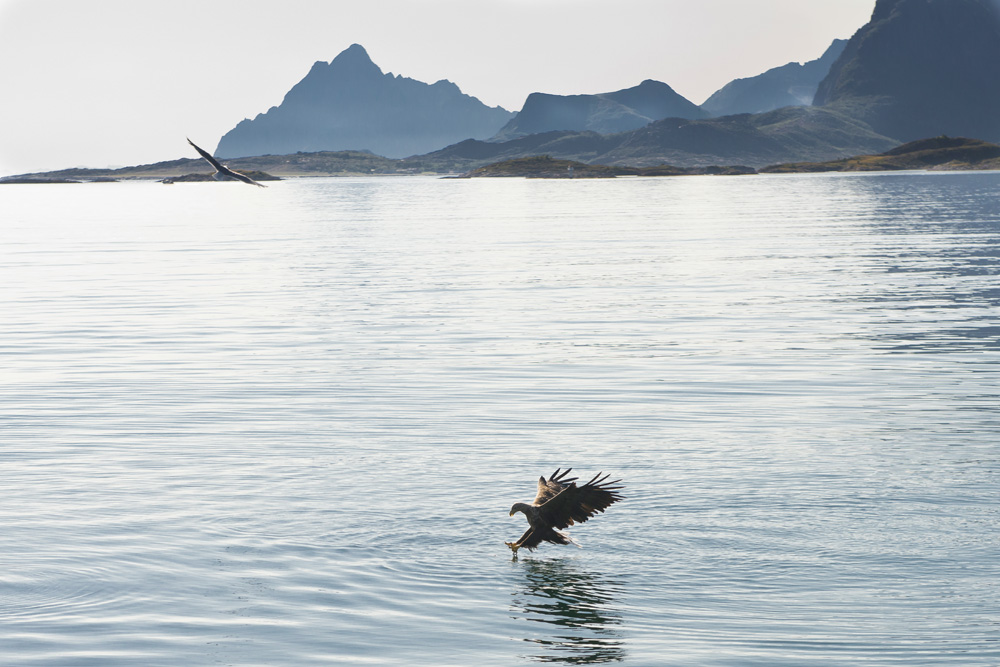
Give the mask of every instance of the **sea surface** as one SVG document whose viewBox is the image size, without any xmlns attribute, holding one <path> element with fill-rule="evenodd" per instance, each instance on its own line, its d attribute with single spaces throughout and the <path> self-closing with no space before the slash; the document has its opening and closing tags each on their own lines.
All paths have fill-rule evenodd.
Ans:
<svg viewBox="0 0 1000 667">
<path fill-rule="evenodd" d="M 338 665 L 526 665 L 534 663 L 706 666 L 1000 665 L 1000 172 L 554 180 L 359 178 L 289 180 L 269 185 L 140 183 L 0 186 L 0 664 L 13 666 Z M 582 548 L 547 545 L 514 561 L 505 545 L 527 527 L 509 506 L 533 498 L 537 478 L 569 465 L 584 478 L 601 470 L 624 480 L 626 500 L 570 531 Z"/>
</svg>

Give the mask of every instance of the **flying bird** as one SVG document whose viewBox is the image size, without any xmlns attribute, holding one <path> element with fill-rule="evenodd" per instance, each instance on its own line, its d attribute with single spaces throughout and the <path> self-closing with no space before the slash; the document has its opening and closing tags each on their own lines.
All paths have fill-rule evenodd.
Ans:
<svg viewBox="0 0 1000 667">
<path fill-rule="evenodd" d="M 266 186 L 241 173 L 232 170 L 222 164 L 206 151 L 195 144 L 187 137 L 188 143 L 195 148 L 198 153 L 216 169 L 216 173 L 212 175 L 215 180 L 219 180 L 232 179 L 260 187 L 266 187 Z"/>
<path fill-rule="evenodd" d="M 510 516 L 521 511 L 526 517 L 530 527 L 516 542 L 505 542 L 516 558 L 518 549 L 525 548 L 532 552 L 543 540 L 555 544 L 576 544 L 568 534 L 558 531 L 576 523 L 583 523 L 612 504 L 624 498 L 617 492 L 625 487 L 617 485 L 621 480 L 606 481 L 610 475 L 597 474 L 583 486 L 576 486 L 577 477 L 569 478 L 565 477 L 573 468 L 569 468 L 564 471 L 558 469 L 546 480 L 544 476 L 539 478 L 537 495 L 531 504 L 517 502 L 511 507 Z"/>
</svg>

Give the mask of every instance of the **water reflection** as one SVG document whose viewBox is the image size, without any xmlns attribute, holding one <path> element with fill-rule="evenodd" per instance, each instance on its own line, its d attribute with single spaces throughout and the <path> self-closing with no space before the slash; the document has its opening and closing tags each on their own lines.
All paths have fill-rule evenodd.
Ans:
<svg viewBox="0 0 1000 667">
<path fill-rule="evenodd" d="M 584 571 L 569 560 L 541 560 L 527 559 L 514 565 L 523 568 L 525 581 L 513 594 L 512 610 L 515 617 L 552 627 L 531 629 L 524 640 L 534 645 L 539 653 L 524 658 L 538 662 L 577 664 L 594 664 L 623 661 L 626 656 L 624 641 L 619 627 L 622 622 L 617 600 L 621 592 L 621 584 L 603 575 Z"/>
</svg>

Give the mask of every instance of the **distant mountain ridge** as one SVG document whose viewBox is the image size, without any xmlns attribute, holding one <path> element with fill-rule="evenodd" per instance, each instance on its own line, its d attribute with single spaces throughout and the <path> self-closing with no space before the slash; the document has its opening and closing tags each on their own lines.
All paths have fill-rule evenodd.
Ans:
<svg viewBox="0 0 1000 667">
<path fill-rule="evenodd" d="M 215 154 L 224 158 L 259 155 L 341 150 L 368 150 L 382 156 L 397 158 L 429 152 L 467 138 L 490 138 L 514 115 L 501 107 L 489 107 L 473 97 L 466 95 L 452 82 L 445 80 L 430 84 L 382 72 L 361 45 L 354 44 L 329 63 L 316 62 L 307 75 L 288 92 L 280 105 L 240 123 L 221 138 Z"/>
<path fill-rule="evenodd" d="M 885 151 L 904 141 L 940 135 L 961 136 L 1000 141 L 1000 0 L 877 0 L 872 17 L 849 41 L 835 40 L 820 58 L 803 64 L 793 63 L 726 84 L 699 108 L 662 82 L 647 80 L 632 88 L 595 95 L 531 94 L 518 114 L 486 106 L 445 80 L 432 85 L 381 72 L 361 46 L 353 45 L 330 63 L 318 63 L 287 95 L 280 106 L 240 124 L 221 139 L 217 153 L 223 156 L 275 154 L 324 150 L 366 149 L 387 157 L 427 156 L 434 161 L 452 161 L 458 171 L 494 161 L 547 153 L 557 158 L 615 165 L 649 166 L 664 162 L 686 167 L 714 164 L 761 166 L 778 162 L 820 162 Z"/>
<path fill-rule="evenodd" d="M 713 94 L 700 107 L 713 117 L 745 113 L 761 113 L 788 106 L 811 106 L 819 85 L 829 72 L 831 67 L 843 52 L 848 42 L 838 39 L 831 44 L 820 58 L 803 64 L 795 62 L 771 69 L 757 76 L 734 80 Z"/>
<path fill-rule="evenodd" d="M 856 33 L 819 87 L 814 103 L 832 108 L 864 121 L 879 133 L 904 141 L 945 134 L 1000 141 L 1000 9 L 994 0 L 878 0 L 870 22 Z"/>
<path fill-rule="evenodd" d="M 529 135 L 553 131 L 591 131 L 603 134 L 611 134 L 631 130 L 668 117 L 678 117 L 688 119 L 703 118 L 706 114 L 699 107 L 674 91 L 668 84 L 646 79 L 638 86 L 609 93 L 586 95 L 560 95 L 533 93 L 528 96 L 521 111 L 502 128 L 492 140 L 505 141 Z"/>
<path fill-rule="evenodd" d="M 343 173 L 364 165 L 370 172 L 399 169 L 381 164 L 387 158 L 408 158 L 402 171 L 466 171 L 489 163 L 539 155 L 594 164 L 643 167 L 670 164 L 685 168 L 715 165 L 763 166 L 789 162 L 824 163 L 854 156 L 880 154 L 903 142 L 948 135 L 1000 143 L 1000 0 L 877 0 L 871 19 L 845 44 L 836 40 L 819 59 L 804 64 L 792 63 L 750 78 L 735 80 L 715 93 L 705 105 L 722 116 L 711 117 L 663 83 L 647 79 L 633 88 L 595 95 L 531 95 L 518 115 L 498 107 L 490 108 L 444 79 L 432 85 L 382 72 L 360 45 L 353 45 L 329 63 L 319 62 L 286 95 L 282 104 L 237 125 L 221 139 L 215 154 L 225 158 L 264 156 L 267 171 L 280 164 L 295 165 L 294 173 Z M 762 112 L 756 110 L 788 101 L 803 103 L 814 80 L 828 66 L 827 75 L 818 83 L 812 106 L 785 106 Z M 314 156 L 299 161 L 296 152 Z"/>
<path fill-rule="evenodd" d="M 811 107 L 787 107 L 762 114 L 744 114 L 712 119 L 694 119 L 668 118 L 625 133 L 604 135 L 593 132 L 554 131 L 526 136 L 504 142 L 465 141 L 418 158 L 459 171 L 465 171 L 488 163 L 538 155 L 549 155 L 554 158 L 575 160 L 592 164 L 625 165 L 640 167 L 668 164 L 684 167 L 697 167 L 717 165 L 742 165 L 755 167 L 782 162 L 823 161 L 888 150 L 899 143 L 874 132 L 866 125 L 833 110 Z"/>
<path fill-rule="evenodd" d="M 655 165 L 646 167 L 616 166 L 577 162 L 545 156 L 536 156 L 489 163 L 462 177 L 510 176 L 555 178 L 612 177 L 621 175 L 666 176 L 689 174 L 709 174 L 790 173 L 836 171 L 890 171 L 906 169 L 949 170 L 1000 170 L 1000 146 L 979 140 L 941 136 L 908 143 L 877 155 L 860 155 L 829 162 L 790 163 L 770 165 L 759 170 L 738 166 L 679 167 L 670 165 Z M 481 153 L 472 159 L 481 161 L 483 149 L 497 151 L 497 145 L 471 140 L 441 152 L 440 157 L 424 156 L 395 160 L 376 156 L 369 153 L 343 152 L 299 153 L 290 155 L 238 158 L 230 163 L 245 172 L 266 168 L 284 176 L 373 174 L 448 173 L 462 158 L 456 153 L 464 153 L 466 163 L 470 153 Z M 183 159 L 159 163 L 114 169 L 92 169 L 78 168 L 0 178 L 0 184 L 104 182 L 122 179 L 156 179 L 174 183 L 189 181 L 214 181 L 211 176 L 212 169 L 201 159 Z M 558 145 L 560 138 L 570 137 L 574 133 L 554 132 L 516 140 L 527 144 L 532 140 L 547 146 Z M 604 140 L 605 147 L 614 145 L 614 139 L 585 132 L 591 139 Z"/>
</svg>

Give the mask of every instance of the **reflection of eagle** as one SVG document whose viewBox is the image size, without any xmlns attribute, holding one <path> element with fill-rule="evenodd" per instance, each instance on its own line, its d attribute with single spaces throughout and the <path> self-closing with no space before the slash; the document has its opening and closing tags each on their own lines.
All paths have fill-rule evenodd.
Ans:
<svg viewBox="0 0 1000 667">
<path fill-rule="evenodd" d="M 513 592 L 512 611 L 532 623 L 524 627 L 525 641 L 535 646 L 539 654 L 527 657 L 534 662 L 569 664 L 602 664 L 624 661 L 627 656 L 621 628 L 623 624 L 620 600 L 625 592 L 623 583 L 606 574 L 581 570 L 576 562 L 570 559 L 531 559 L 523 569 L 525 580 Z"/>
<path fill-rule="evenodd" d="M 215 180 L 235 179 L 243 182 L 261 187 L 267 187 L 262 184 L 255 181 L 250 177 L 238 172 L 235 172 L 219 162 L 210 154 L 196 145 L 188 138 L 189 144 L 196 149 L 197 152 L 216 169 L 216 173 L 212 175 Z"/>
<path fill-rule="evenodd" d="M 511 507 L 510 516 L 517 512 L 524 513 L 531 527 L 514 543 L 506 542 L 516 557 L 518 549 L 523 547 L 533 551 L 543 541 L 559 544 L 576 544 L 568 535 L 558 531 L 574 524 L 584 522 L 599 512 L 604 512 L 607 507 L 623 498 L 617 493 L 624 486 L 614 486 L 621 480 L 605 481 L 610 475 L 597 474 L 588 482 L 580 487 L 575 484 L 576 478 L 565 478 L 572 468 L 561 472 L 558 468 L 547 481 L 544 477 L 539 478 L 537 496 L 531 504 L 517 503 Z"/>
</svg>

